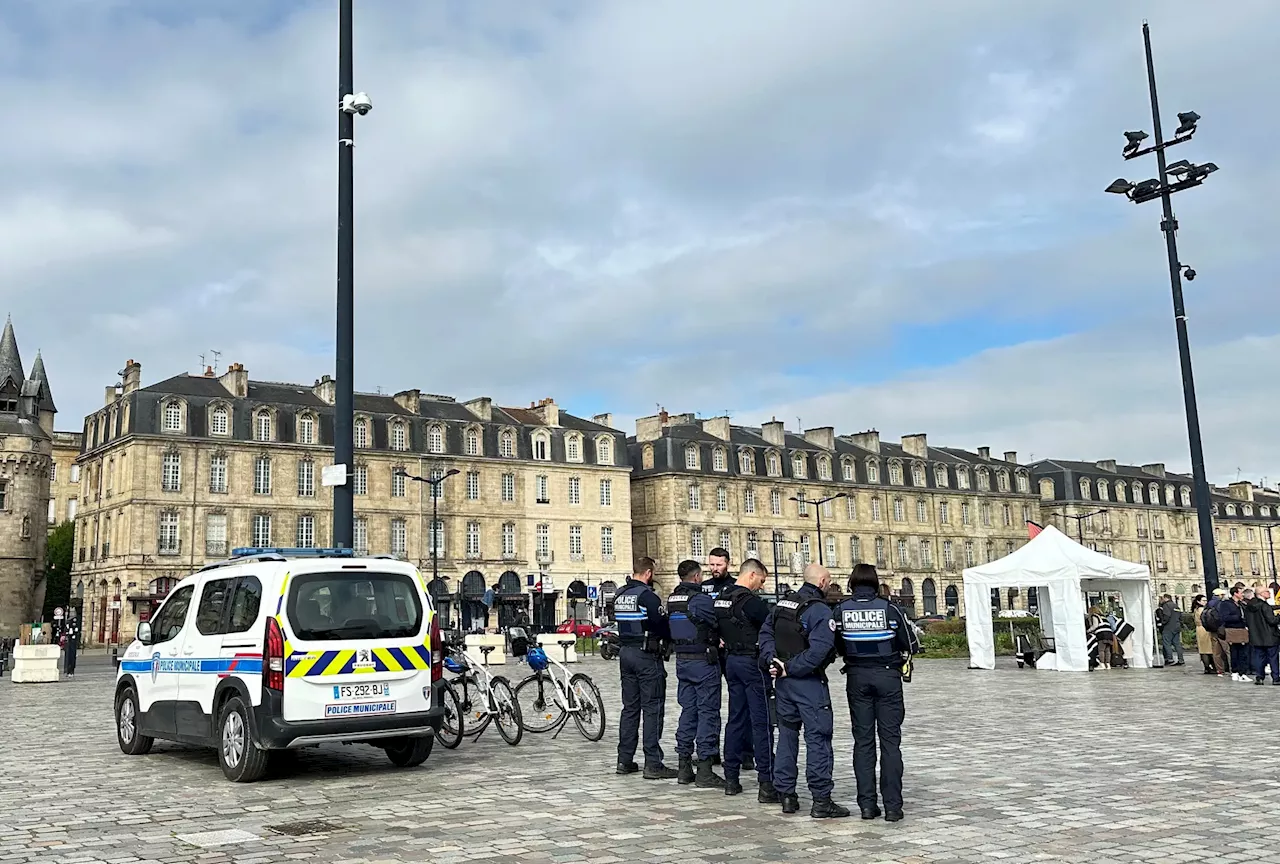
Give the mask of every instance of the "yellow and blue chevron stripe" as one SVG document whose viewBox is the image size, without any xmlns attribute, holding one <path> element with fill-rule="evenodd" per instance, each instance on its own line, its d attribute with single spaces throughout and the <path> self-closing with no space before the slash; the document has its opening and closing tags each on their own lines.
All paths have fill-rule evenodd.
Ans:
<svg viewBox="0 0 1280 864">
<path fill-rule="evenodd" d="M 289 655 L 286 664 L 286 675 L 290 678 L 306 678 L 350 674 L 428 670 L 431 666 L 431 652 L 428 645 L 407 645 L 396 647 L 300 652 Z M 367 654 L 367 658 L 360 657 Z"/>
</svg>

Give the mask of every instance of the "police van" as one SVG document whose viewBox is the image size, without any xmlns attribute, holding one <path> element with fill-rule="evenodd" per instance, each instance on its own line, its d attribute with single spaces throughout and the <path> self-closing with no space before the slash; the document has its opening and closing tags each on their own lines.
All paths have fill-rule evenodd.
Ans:
<svg viewBox="0 0 1280 864">
<path fill-rule="evenodd" d="M 362 742 L 383 749 L 394 765 L 412 768 L 428 759 L 444 714 L 441 701 L 443 648 L 438 623 L 421 574 L 412 564 L 390 558 L 354 556 L 351 549 L 235 549 L 230 560 L 209 564 L 177 584 L 151 619 L 138 625 L 135 641 L 124 652 L 118 669 L 114 703 L 119 747 L 127 755 L 143 755 L 159 739 L 215 748 L 225 777 L 236 782 L 253 782 L 265 773 L 271 752 L 336 743 Z"/>
</svg>

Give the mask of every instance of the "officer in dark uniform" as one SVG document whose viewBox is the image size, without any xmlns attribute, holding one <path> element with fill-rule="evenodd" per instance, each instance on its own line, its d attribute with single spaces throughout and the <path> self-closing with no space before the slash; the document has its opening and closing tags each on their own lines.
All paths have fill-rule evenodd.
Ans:
<svg viewBox="0 0 1280 864">
<path fill-rule="evenodd" d="M 634 760 L 643 714 L 643 749 L 645 760 L 643 775 L 644 779 L 673 779 L 678 772 L 664 765 L 660 743 L 665 709 L 666 677 L 664 658 L 669 631 L 667 619 L 658 597 L 651 588 L 655 563 L 652 558 L 642 556 L 635 559 L 632 576 L 614 599 L 615 619 L 618 623 L 620 650 L 619 655 L 623 709 L 620 717 L 617 774 L 632 774 L 640 770 Z"/>
<path fill-rule="evenodd" d="M 64 673 L 69 676 L 74 676 L 76 668 L 80 639 L 80 632 L 79 623 L 74 608 L 69 608 L 66 612 L 67 617 L 63 632 L 65 637 L 64 658 Z"/>
<path fill-rule="evenodd" d="M 903 668 L 919 647 L 912 627 L 902 610 L 877 594 L 878 576 L 874 566 L 863 563 L 855 566 L 849 585 L 851 596 L 840 604 L 836 613 L 837 629 L 847 682 L 847 695 L 854 737 L 854 765 L 858 802 L 862 819 L 875 819 L 881 815 L 876 796 L 876 737 L 880 743 L 880 794 L 884 803 L 886 821 L 895 822 L 903 819 L 901 729 L 905 713 L 903 694 Z"/>
<path fill-rule="evenodd" d="M 703 591 L 711 595 L 713 599 L 734 582 L 734 578 L 730 573 L 730 553 L 724 547 L 715 547 L 707 555 L 707 567 L 702 584 Z M 754 769 L 754 742 L 748 740 L 743 760 L 742 767 L 749 771 Z M 727 654 L 722 652 L 720 658 L 721 677 L 727 681 Z M 719 755 L 713 760 L 713 764 L 719 764 Z M 706 575 L 709 571 L 710 577 Z"/>
<path fill-rule="evenodd" d="M 824 567 L 811 563 L 804 570 L 805 585 L 780 600 L 760 631 L 760 661 L 775 679 L 778 738 L 773 764 L 773 783 L 782 800 L 782 813 L 795 813 L 800 808 L 796 790 L 800 728 L 804 728 L 806 748 L 806 782 L 813 799 L 810 815 L 814 818 L 846 818 L 851 811 L 831 800 L 833 788 L 833 716 L 825 669 L 835 658 L 835 624 L 823 593 L 832 576 Z"/>
<path fill-rule="evenodd" d="M 741 795 L 740 770 L 754 770 L 746 766 L 743 755 L 749 741 L 754 741 L 755 752 L 761 756 L 754 764 L 758 782 L 758 802 L 776 804 L 780 800 L 772 779 L 772 738 L 764 676 L 758 665 L 758 646 L 760 629 L 770 615 L 768 605 L 756 593 L 767 579 L 767 570 L 758 559 L 748 559 L 741 565 L 736 583 L 724 589 L 714 602 L 718 628 L 726 657 L 729 717 L 725 732 L 724 757 L 726 795 Z"/>
<path fill-rule="evenodd" d="M 676 569 L 681 582 L 669 597 L 667 603 L 672 648 L 675 654 L 678 688 L 677 696 L 681 711 L 676 733 L 676 750 L 679 758 L 678 783 L 684 785 L 695 783 L 700 788 L 723 788 L 724 780 L 713 772 L 713 759 L 719 752 L 721 680 L 714 600 L 701 590 L 702 572 L 697 561 L 685 560 Z M 696 773 L 694 767 L 695 743 L 698 757 Z"/>
</svg>

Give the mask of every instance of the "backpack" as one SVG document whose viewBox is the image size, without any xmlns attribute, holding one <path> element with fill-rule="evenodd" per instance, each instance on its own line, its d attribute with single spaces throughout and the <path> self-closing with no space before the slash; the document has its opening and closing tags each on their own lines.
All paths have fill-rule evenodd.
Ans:
<svg viewBox="0 0 1280 864">
<path fill-rule="evenodd" d="M 1200 626 L 1210 633 L 1215 633 L 1222 628 L 1222 622 L 1221 617 L 1216 607 L 1205 607 L 1201 614 L 1200 621 Z"/>
</svg>

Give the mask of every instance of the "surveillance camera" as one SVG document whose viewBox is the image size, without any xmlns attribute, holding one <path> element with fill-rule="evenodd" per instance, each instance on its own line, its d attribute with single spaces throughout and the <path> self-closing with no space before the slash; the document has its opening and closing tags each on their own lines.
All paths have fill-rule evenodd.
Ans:
<svg viewBox="0 0 1280 864">
<path fill-rule="evenodd" d="M 1187 281 L 1193 281 L 1197 275 L 1195 270 L 1189 267 L 1184 270 L 1184 275 Z"/>
<path fill-rule="evenodd" d="M 363 116 L 368 114 L 373 108 L 371 100 L 367 94 L 363 92 L 352 94 L 348 94 L 343 97 L 341 104 L 341 110 L 349 114 L 357 113 Z"/>
</svg>

